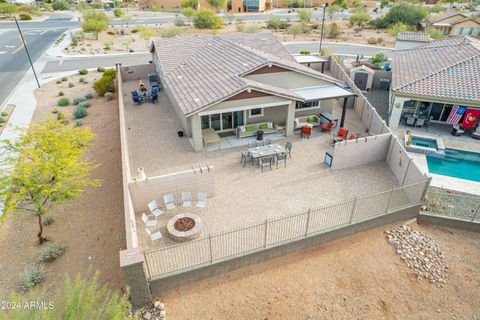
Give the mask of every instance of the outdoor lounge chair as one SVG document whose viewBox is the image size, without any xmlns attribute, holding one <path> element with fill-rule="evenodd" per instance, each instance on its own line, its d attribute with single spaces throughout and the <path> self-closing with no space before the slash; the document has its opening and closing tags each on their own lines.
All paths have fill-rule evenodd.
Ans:
<svg viewBox="0 0 480 320">
<path fill-rule="evenodd" d="M 285 148 L 287 153 L 288 153 L 288 154 L 291 159 L 291 150 L 293 146 L 291 142 L 289 140 L 286 144 Z"/>
<path fill-rule="evenodd" d="M 480 139 L 480 125 L 478 125 L 475 130 L 475 131 L 472 132 L 471 137 L 475 139 Z"/>
<path fill-rule="evenodd" d="M 149 229 L 145 228 L 146 233 L 147 233 L 151 240 L 151 241 L 155 241 L 161 239 L 162 239 L 162 233 L 161 235 L 160 231 L 157 231 L 153 233 L 151 233 Z"/>
<path fill-rule="evenodd" d="M 192 196 L 191 192 L 182 192 L 182 202 L 183 202 L 182 206 L 185 207 L 191 207 L 192 205 Z"/>
<path fill-rule="evenodd" d="M 420 118 L 416 120 L 415 127 L 422 127 L 424 124 L 426 119 Z"/>
<path fill-rule="evenodd" d="M 406 125 L 413 126 L 415 125 L 415 120 L 417 120 L 413 117 L 408 117 L 406 121 Z"/>
<path fill-rule="evenodd" d="M 153 200 L 147 205 L 151 213 L 156 217 L 158 217 L 164 213 L 162 210 L 160 210 L 156 201 L 157 200 Z"/>
<path fill-rule="evenodd" d="M 198 192 L 197 195 L 197 199 L 196 206 L 200 208 L 205 208 L 207 199 L 207 193 L 205 192 Z"/>
<path fill-rule="evenodd" d="M 331 131 L 332 127 L 333 129 L 334 121 L 331 121 L 327 124 L 322 124 L 321 127 L 321 131 L 323 132 L 327 131 L 327 132 Z"/>
<path fill-rule="evenodd" d="M 168 210 L 175 208 L 176 208 L 175 199 L 173 195 L 174 194 L 167 194 L 163 196 L 165 206 L 167 209 Z"/>
<path fill-rule="evenodd" d="M 358 133 L 354 133 L 350 135 L 349 140 L 359 139 L 357 138 L 359 138 L 359 134 Z"/>
<path fill-rule="evenodd" d="M 141 104 L 143 101 L 143 97 L 135 90 L 131 92 L 133 102 L 135 103 L 133 104 Z"/>
<path fill-rule="evenodd" d="M 305 137 L 306 136 L 308 140 L 311 134 L 312 130 L 312 128 L 310 126 L 306 125 L 301 128 L 301 138 Z"/>
<path fill-rule="evenodd" d="M 146 214 L 144 212 L 142 215 L 142 220 L 147 227 L 156 227 L 157 223 L 157 222 L 156 218 L 155 220 L 150 220 Z"/>
<path fill-rule="evenodd" d="M 158 88 L 156 87 L 152 87 L 151 91 L 148 95 L 148 101 L 152 103 L 158 101 Z"/>
<path fill-rule="evenodd" d="M 348 135 L 349 130 L 341 127 L 338 132 L 334 135 L 333 140 L 334 138 L 334 143 L 339 141 L 346 140 Z"/>
</svg>

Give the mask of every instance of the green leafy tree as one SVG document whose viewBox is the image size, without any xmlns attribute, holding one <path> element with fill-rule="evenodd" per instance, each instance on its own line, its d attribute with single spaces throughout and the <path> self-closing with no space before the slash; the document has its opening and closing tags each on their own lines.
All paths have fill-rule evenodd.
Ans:
<svg viewBox="0 0 480 320">
<path fill-rule="evenodd" d="M 195 14 L 193 18 L 193 23 L 196 29 L 218 29 L 222 27 L 223 25 L 223 20 L 212 11 L 207 9 L 199 9 Z"/>
<path fill-rule="evenodd" d="M 107 29 L 109 20 L 105 13 L 93 10 L 89 10 L 84 12 L 83 16 L 83 20 L 81 26 L 84 32 L 92 32 L 95 36 L 98 41 L 99 33 Z"/>
<path fill-rule="evenodd" d="M 56 121 L 49 120 L 31 125 L 28 129 L 23 131 L 18 140 L 13 141 L 7 140 L 3 142 L 3 147 L 7 152 L 2 168 L 11 168 L 0 172 L 0 199 L 3 203 L 5 214 L 21 212 L 29 213 L 38 218 L 39 231 L 37 235 L 40 244 L 46 241 L 43 232 L 42 217 L 55 205 L 65 201 L 75 199 L 87 186 L 99 186 L 101 181 L 88 178 L 89 172 L 97 166 L 86 157 L 85 153 L 92 144 L 94 135 L 88 128 L 80 129 L 64 125 Z"/>
<path fill-rule="evenodd" d="M 386 7 L 389 3 L 389 0 L 381 0 L 380 8 L 382 9 Z"/>
<path fill-rule="evenodd" d="M 191 20 L 195 13 L 195 9 L 194 9 L 190 7 L 187 7 L 182 10 L 182 14 L 186 17 L 187 20 L 189 25 L 191 24 Z"/>
<path fill-rule="evenodd" d="M 354 11 L 352 15 L 349 19 L 350 23 L 352 26 L 356 24 L 359 26 L 363 26 L 370 21 L 370 16 L 367 9 L 363 7 L 357 7 Z"/>
<path fill-rule="evenodd" d="M 71 6 L 67 1 L 63 0 L 55 0 L 52 4 L 52 8 L 55 10 L 70 10 L 71 8 Z"/>
<path fill-rule="evenodd" d="M 219 12 L 220 8 L 225 8 L 226 4 L 226 0 L 207 0 L 208 4 L 213 7 L 215 8 L 217 13 Z"/>
<path fill-rule="evenodd" d="M 141 26 L 139 29 L 139 36 L 145 41 L 145 45 L 148 46 L 149 40 L 155 35 L 155 31 L 151 28 L 145 26 Z"/>
<path fill-rule="evenodd" d="M 299 9 L 297 13 L 300 20 L 300 21 L 305 22 L 310 22 L 310 20 L 312 16 L 312 11 L 307 9 Z"/>
<path fill-rule="evenodd" d="M 57 289 L 53 300 L 52 308 L 16 308 L 10 311 L 5 310 L 0 313 L 0 319 L 20 319 L 53 320 L 57 319 L 70 320 L 104 319 L 113 320 L 131 320 L 138 319 L 138 316 L 134 316 L 130 315 L 132 309 L 127 296 L 121 296 L 111 290 L 106 286 L 101 286 L 98 282 L 98 271 L 93 277 L 89 274 L 85 277 L 77 276 L 74 280 L 67 276 L 65 280 L 63 288 Z M 13 293 L 10 298 L 11 302 L 22 305 L 26 301 L 40 301 L 45 300 L 32 294 L 21 295 Z"/>
<path fill-rule="evenodd" d="M 181 3 L 181 7 L 184 8 L 192 8 L 196 10 L 198 8 L 199 0 L 183 0 Z"/>
<path fill-rule="evenodd" d="M 427 17 L 428 11 L 427 9 L 421 6 L 412 4 L 404 3 L 400 3 L 389 10 L 384 19 L 387 26 L 400 22 L 408 26 L 416 26 L 417 23 Z"/>
<path fill-rule="evenodd" d="M 17 12 L 17 6 L 13 4 L 5 3 L 0 3 L 0 13 L 5 15 L 5 14 L 9 16 L 10 17 L 13 13 Z"/>
<path fill-rule="evenodd" d="M 339 12 L 341 10 L 340 6 L 339 6 L 335 4 L 330 6 L 327 9 L 327 13 L 331 20 L 332 19 L 333 19 L 334 14 Z"/>
</svg>

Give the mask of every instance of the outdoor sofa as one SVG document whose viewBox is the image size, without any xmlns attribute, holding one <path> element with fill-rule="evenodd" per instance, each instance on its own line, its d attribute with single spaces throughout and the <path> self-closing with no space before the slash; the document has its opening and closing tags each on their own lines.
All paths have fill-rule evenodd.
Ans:
<svg viewBox="0 0 480 320">
<path fill-rule="evenodd" d="M 299 129 L 306 125 L 314 127 L 317 126 L 319 126 L 321 122 L 320 117 L 316 115 L 311 115 L 307 116 L 304 116 L 295 118 L 295 129 Z"/>
<path fill-rule="evenodd" d="M 256 136 L 257 132 L 257 130 L 262 130 L 265 134 L 276 133 L 277 131 L 276 127 L 273 122 L 261 122 L 263 123 L 248 124 L 240 126 L 237 127 L 237 135 L 239 139 L 242 138 L 247 137 Z"/>
</svg>

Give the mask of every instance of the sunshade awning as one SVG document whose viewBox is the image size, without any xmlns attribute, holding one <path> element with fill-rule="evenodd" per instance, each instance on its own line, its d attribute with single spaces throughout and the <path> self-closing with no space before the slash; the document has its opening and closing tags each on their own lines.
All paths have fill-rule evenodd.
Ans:
<svg viewBox="0 0 480 320">
<path fill-rule="evenodd" d="M 311 55 L 297 55 L 299 56 L 294 56 L 295 61 L 302 64 L 311 63 L 324 63 L 328 62 L 328 59 L 317 56 Z"/>
</svg>

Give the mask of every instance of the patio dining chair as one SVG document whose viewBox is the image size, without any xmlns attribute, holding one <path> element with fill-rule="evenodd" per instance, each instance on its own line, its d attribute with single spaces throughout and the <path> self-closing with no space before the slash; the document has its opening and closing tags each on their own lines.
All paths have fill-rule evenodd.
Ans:
<svg viewBox="0 0 480 320">
<path fill-rule="evenodd" d="M 240 163 L 243 163 L 243 167 L 245 167 L 247 162 L 247 161 L 251 161 L 253 166 L 253 157 L 248 152 L 246 153 L 241 152 L 241 159 Z"/>
<path fill-rule="evenodd" d="M 156 218 L 155 220 L 150 220 L 146 214 L 144 213 L 143 213 L 141 218 L 144 223 L 147 227 L 156 227 L 157 223 L 157 222 Z"/>
<path fill-rule="evenodd" d="M 284 167 L 286 168 L 287 157 L 287 153 L 281 153 L 276 155 L 276 167 L 278 170 L 279 163 L 284 163 Z"/>
<path fill-rule="evenodd" d="M 133 102 L 135 103 L 133 104 L 141 104 L 143 101 L 143 97 L 138 93 L 139 92 L 135 90 L 131 92 Z"/>
<path fill-rule="evenodd" d="M 160 231 L 155 231 L 157 232 L 151 233 L 151 231 L 149 229 L 145 228 L 145 230 L 147 234 L 151 240 L 151 241 L 155 241 L 161 239 L 162 239 L 162 233 L 161 235 Z"/>
<path fill-rule="evenodd" d="M 423 127 L 425 123 L 425 120 L 427 119 L 421 118 L 420 118 L 416 120 L 415 127 Z"/>
<path fill-rule="evenodd" d="M 291 158 L 291 150 L 293 146 L 291 142 L 289 140 L 286 144 L 285 148 L 290 158 Z"/>
<path fill-rule="evenodd" d="M 331 121 L 327 124 L 322 124 L 321 127 L 321 131 L 323 132 L 327 131 L 327 132 L 331 131 L 332 127 L 333 129 L 334 121 Z"/>
<path fill-rule="evenodd" d="M 182 206 L 185 207 L 191 207 L 192 205 L 192 196 L 191 192 L 182 192 Z"/>
<path fill-rule="evenodd" d="M 196 206 L 200 208 L 205 208 L 207 199 L 207 193 L 205 192 L 198 192 L 197 195 L 197 199 Z"/>
<path fill-rule="evenodd" d="M 160 210 L 158 205 L 155 199 L 149 203 L 147 205 L 151 213 L 156 217 L 158 217 L 164 213 L 162 210 Z"/>
<path fill-rule="evenodd" d="M 261 171 L 264 172 L 264 168 L 269 167 L 270 171 L 272 168 L 271 164 L 272 166 L 273 157 L 271 156 L 266 157 L 260 158 L 259 163 L 260 168 L 261 166 Z"/>
<path fill-rule="evenodd" d="M 174 194 L 167 194 L 163 196 L 165 206 L 167 209 L 168 210 L 176 208 L 175 199 L 173 195 Z"/>
<path fill-rule="evenodd" d="M 257 147 L 258 145 L 258 141 L 256 140 L 251 140 L 253 141 L 249 141 L 249 148 Z"/>
<path fill-rule="evenodd" d="M 272 140 L 269 138 L 265 138 L 264 141 L 264 145 L 267 146 L 272 144 Z"/>
</svg>

